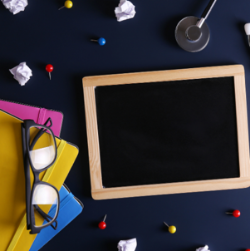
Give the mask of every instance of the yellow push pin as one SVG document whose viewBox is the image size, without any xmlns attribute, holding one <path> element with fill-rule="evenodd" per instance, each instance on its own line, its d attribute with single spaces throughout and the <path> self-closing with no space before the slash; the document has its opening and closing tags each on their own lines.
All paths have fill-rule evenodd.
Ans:
<svg viewBox="0 0 250 251">
<path fill-rule="evenodd" d="M 60 8 L 58 9 L 60 10 L 66 7 L 67 8 L 69 9 L 73 7 L 73 2 L 69 0 L 67 0 L 66 2 L 65 0 L 64 6 L 63 6 Z"/>
<path fill-rule="evenodd" d="M 176 231 L 176 227 L 174 226 L 170 226 L 166 223 L 164 221 L 164 224 L 168 227 L 168 231 L 172 234 L 174 234 Z"/>
</svg>

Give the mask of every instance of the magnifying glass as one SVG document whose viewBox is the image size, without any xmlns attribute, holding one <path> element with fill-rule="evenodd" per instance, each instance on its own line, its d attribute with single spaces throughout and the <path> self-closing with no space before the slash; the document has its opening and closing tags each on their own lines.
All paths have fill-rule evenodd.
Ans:
<svg viewBox="0 0 250 251">
<path fill-rule="evenodd" d="M 183 18 L 177 25 L 175 32 L 175 37 L 178 44 L 181 48 L 187 51 L 192 52 L 197 52 L 203 50 L 207 45 L 209 41 L 210 37 L 210 33 L 209 28 L 205 21 L 208 17 L 211 11 L 217 0 L 210 0 L 201 17 L 202 18 L 196 18 L 198 17 L 191 16 Z"/>
</svg>

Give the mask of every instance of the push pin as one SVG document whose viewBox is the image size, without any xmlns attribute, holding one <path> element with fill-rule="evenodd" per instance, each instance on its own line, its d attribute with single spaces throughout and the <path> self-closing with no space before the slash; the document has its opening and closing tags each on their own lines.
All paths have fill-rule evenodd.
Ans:
<svg viewBox="0 0 250 251">
<path fill-rule="evenodd" d="M 73 7 L 73 2 L 69 0 L 67 0 L 66 2 L 65 0 L 64 6 L 63 6 L 57 10 L 60 10 L 64 8 L 68 8 L 69 9 Z"/>
<path fill-rule="evenodd" d="M 51 73 L 53 70 L 53 65 L 49 64 L 47 65 L 46 66 L 46 70 L 49 74 L 49 77 L 51 81 Z"/>
<path fill-rule="evenodd" d="M 248 40 L 248 43 L 250 47 L 250 23 L 246 23 L 244 27 Z"/>
<path fill-rule="evenodd" d="M 103 230 L 104 229 L 106 228 L 106 224 L 105 221 L 107 216 L 106 214 L 103 220 L 104 221 L 101 221 L 98 225 L 99 228 Z"/>
<path fill-rule="evenodd" d="M 250 249 L 246 249 L 245 251 L 250 251 Z"/>
<path fill-rule="evenodd" d="M 91 41 L 96 42 L 100 45 L 102 46 L 106 44 L 106 40 L 105 39 L 101 37 L 102 38 L 97 39 L 99 40 L 91 39 Z"/>
<path fill-rule="evenodd" d="M 241 213 L 240 212 L 239 210 L 235 210 L 232 212 L 226 212 L 226 214 L 230 214 L 237 218 L 238 217 L 239 217 Z"/>
<path fill-rule="evenodd" d="M 172 234 L 174 234 L 176 231 L 176 227 L 174 226 L 170 226 L 166 223 L 164 221 L 164 224 L 168 227 L 168 231 Z"/>
</svg>

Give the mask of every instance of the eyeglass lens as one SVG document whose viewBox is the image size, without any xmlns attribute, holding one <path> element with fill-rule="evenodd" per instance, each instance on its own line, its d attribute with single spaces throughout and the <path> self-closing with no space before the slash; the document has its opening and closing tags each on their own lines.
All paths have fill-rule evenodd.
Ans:
<svg viewBox="0 0 250 251">
<path fill-rule="evenodd" d="M 35 211 L 35 226 L 38 227 L 46 225 L 50 223 L 54 218 L 58 209 L 58 196 L 56 190 L 52 187 L 45 184 L 38 184 L 40 185 L 36 185 L 32 198 L 32 204 L 36 210 L 38 206 L 43 212 L 49 212 L 49 216 L 51 217 L 44 221 L 44 217 L 43 217 Z"/>
<path fill-rule="evenodd" d="M 55 158 L 56 153 L 56 149 L 53 137 L 50 131 L 46 130 L 36 141 L 33 147 L 29 152 L 31 161 L 35 169 L 39 170 L 44 168 L 51 164 Z M 36 136 L 39 131 L 37 128 L 33 127 L 32 126 L 29 130 L 30 136 L 30 145 L 31 145 Z"/>
</svg>

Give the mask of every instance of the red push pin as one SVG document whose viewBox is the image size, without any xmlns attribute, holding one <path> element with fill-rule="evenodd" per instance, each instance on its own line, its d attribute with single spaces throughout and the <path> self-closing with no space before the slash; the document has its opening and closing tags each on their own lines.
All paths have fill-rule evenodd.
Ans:
<svg viewBox="0 0 250 251">
<path fill-rule="evenodd" d="M 106 214 L 102 222 L 99 223 L 98 227 L 103 230 L 104 229 L 106 228 L 106 224 L 105 221 L 107 216 Z"/>
<path fill-rule="evenodd" d="M 239 210 L 235 210 L 232 212 L 226 212 L 226 214 L 232 214 L 235 218 L 236 216 L 236 218 L 240 216 L 240 211 Z M 249 251 L 250 251 L 250 250 L 249 249 Z"/>
<path fill-rule="evenodd" d="M 53 70 L 53 65 L 49 64 L 47 65 L 46 66 L 46 70 L 49 74 L 50 79 L 51 81 L 51 73 Z"/>
<path fill-rule="evenodd" d="M 250 251 L 250 249 L 246 249 L 245 251 Z"/>
</svg>

